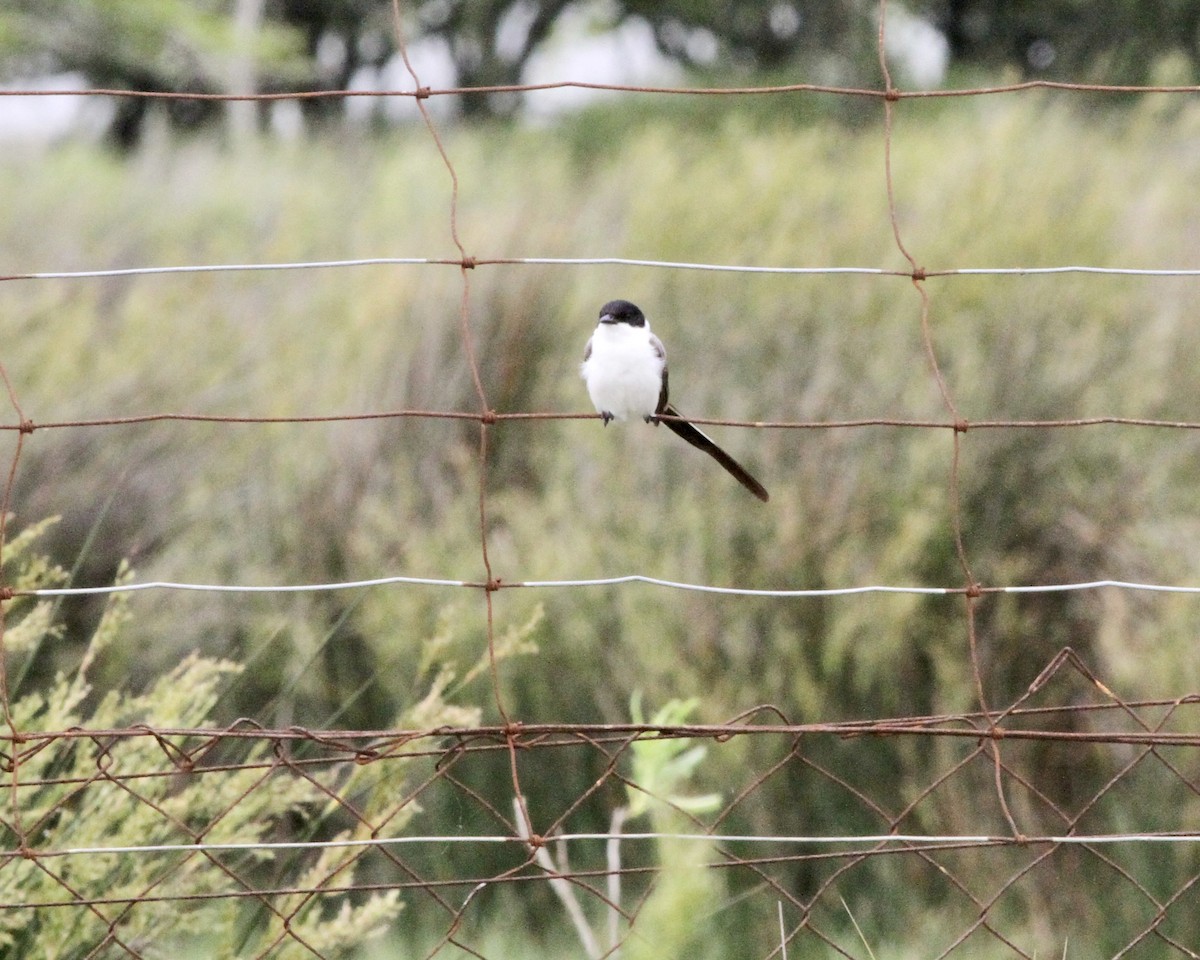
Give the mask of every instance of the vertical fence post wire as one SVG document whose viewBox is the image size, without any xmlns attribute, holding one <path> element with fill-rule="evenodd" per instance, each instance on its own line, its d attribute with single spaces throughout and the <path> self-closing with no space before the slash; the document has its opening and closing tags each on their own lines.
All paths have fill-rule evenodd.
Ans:
<svg viewBox="0 0 1200 960">
<path fill-rule="evenodd" d="M 4 554 L 13 491 L 26 435 L 32 432 L 32 424 L 25 414 L 5 365 L 0 361 L 0 376 L 3 380 L 9 401 L 20 423 L 16 436 L 13 454 L 0 498 L 0 699 L 11 740 L 10 763 L 10 800 L 12 811 L 12 824 L 18 847 L 23 851 L 28 851 L 28 841 L 23 828 L 23 820 L 20 802 L 20 775 L 22 734 L 16 727 L 10 703 L 8 677 L 8 653 L 6 641 L 7 609 L 12 597 L 12 589 L 7 582 L 3 572 Z"/>
<path fill-rule="evenodd" d="M 892 157 L 894 106 L 901 96 L 893 84 L 886 49 L 887 0 L 880 0 L 877 41 L 878 59 L 884 85 L 884 164 L 889 217 L 896 246 L 912 270 L 911 281 L 920 298 L 920 325 L 923 348 L 931 371 L 944 404 L 953 420 L 952 437 L 953 448 L 948 487 L 948 505 L 955 551 L 965 580 L 966 590 L 964 597 L 967 636 L 973 677 L 980 709 L 987 720 L 992 735 L 987 742 L 992 761 L 996 793 L 1000 808 L 1014 836 L 1021 835 L 1008 805 L 1004 789 L 999 741 L 985 695 L 977 647 L 976 608 L 981 595 L 967 556 L 963 534 L 960 480 L 961 436 L 969 426 L 958 410 L 939 364 L 931 330 L 929 294 L 925 286 L 925 272 L 903 241 L 895 196 Z"/>
<path fill-rule="evenodd" d="M 491 409 L 483 384 L 470 325 L 470 271 L 475 265 L 475 259 L 468 255 L 460 237 L 458 226 L 459 183 L 457 173 L 424 101 L 428 91 L 422 85 L 407 52 L 399 0 L 392 0 L 393 23 L 398 52 L 416 88 L 416 104 L 450 178 L 451 188 L 449 223 L 452 240 L 460 256 L 460 272 L 462 288 L 459 310 L 461 340 L 481 409 L 479 424 L 478 483 L 478 506 L 481 558 L 485 573 L 484 596 L 486 623 L 486 638 L 491 680 L 496 707 L 505 727 L 505 737 L 514 796 L 525 822 L 522 826 L 531 836 L 535 833 L 520 782 L 517 755 L 518 726 L 514 724 L 504 704 L 495 649 L 494 594 L 499 585 L 491 564 L 488 547 L 488 494 L 489 429 L 496 421 L 495 411 Z"/>
</svg>

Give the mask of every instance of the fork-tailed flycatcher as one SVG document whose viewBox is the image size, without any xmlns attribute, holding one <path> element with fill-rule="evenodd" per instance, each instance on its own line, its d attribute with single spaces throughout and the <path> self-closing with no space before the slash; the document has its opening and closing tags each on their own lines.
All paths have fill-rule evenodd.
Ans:
<svg viewBox="0 0 1200 960">
<path fill-rule="evenodd" d="M 635 305 L 623 299 L 607 302 L 600 310 L 599 323 L 587 344 L 581 369 L 591 400 L 606 425 L 612 420 L 624 421 L 635 415 L 648 422 L 663 423 L 683 439 L 711 456 L 756 497 L 765 502 L 770 499 L 767 490 L 738 463 L 695 426 L 684 420 L 658 420 L 659 415 L 680 417 L 679 413 L 668 401 L 668 374 L 664 346 L 652 332 L 643 312 Z"/>
</svg>

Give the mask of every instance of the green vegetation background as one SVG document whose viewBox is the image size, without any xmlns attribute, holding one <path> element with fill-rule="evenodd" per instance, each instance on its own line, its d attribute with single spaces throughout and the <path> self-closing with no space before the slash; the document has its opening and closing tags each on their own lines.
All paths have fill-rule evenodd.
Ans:
<svg viewBox="0 0 1200 960">
<path fill-rule="evenodd" d="M 496 577 L 511 581 L 643 574 L 702 583 L 768 588 L 962 584 L 949 515 L 950 434 L 889 428 L 786 431 L 714 430 L 772 491 L 765 508 L 666 431 L 580 420 L 500 423 L 488 434 L 488 548 Z M 27 438 L 14 493 L 15 529 L 60 514 L 46 542 L 79 585 L 111 582 L 126 557 L 142 579 L 255 584 L 320 582 L 394 574 L 480 580 L 478 429 L 471 423 L 420 419 L 320 425 L 224 426 L 180 423 L 39 431 Z M 403 409 L 477 410 L 459 330 L 460 272 L 449 266 L 386 266 L 297 272 L 216 273 L 3 284 L 4 361 L 27 415 L 37 422 L 165 412 L 281 416 Z M 709 107 L 633 120 L 600 108 L 560 127 L 451 129 L 445 139 L 461 187 L 458 224 L 467 252 L 479 256 L 612 256 L 758 265 L 904 267 L 888 223 L 880 108 L 866 105 L 836 122 L 792 122 L 778 113 L 810 109 L 799 96 L 751 113 Z M 693 415 L 756 419 L 946 418 L 921 345 L 919 297 L 903 277 L 749 275 L 604 266 L 500 266 L 470 272 L 470 323 L 489 404 L 499 411 L 589 411 L 577 364 L 600 302 L 622 296 L 641 304 L 670 352 L 674 400 Z M 727 598 L 629 586 L 496 593 L 497 635 L 536 640 L 537 651 L 501 663 L 499 684 L 509 715 L 527 721 L 625 721 L 635 689 L 651 704 L 699 696 L 698 720 L 718 722 L 766 702 L 800 722 L 974 710 L 962 599 L 889 596 L 818 600 Z M 149 265 L 275 262 L 385 256 L 456 256 L 448 231 L 449 179 L 427 134 L 416 124 L 389 135 L 326 137 L 228 150 L 210 141 L 150 142 L 127 159 L 78 145 L 2 161 L 0 235 L 8 273 Z M 1200 108 L 1163 97 L 1120 108 L 1024 96 L 897 105 L 892 153 L 903 241 L 925 268 L 1099 265 L 1154 268 L 1200 264 Z M 368 728 L 388 725 L 428 694 L 427 643 L 468 665 L 485 649 L 483 599 L 457 589 L 393 587 L 363 591 L 252 597 L 154 591 L 130 599 L 128 626 L 89 668 L 96 689 L 146 689 L 193 650 L 245 665 L 221 695 L 212 720 Z M 1073 275 L 930 278 L 931 323 L 938 359 L 960 411 L 969 420 L 1114 415 L 1199 421 L 1200 281 Z M 1057 430 L 973 430 L 961 437 L 961 517 L 968 560 L 983 584 L 1042 583 L 1110 578 L 1194 584 L 1200 551 L 1194 432 L 1092 426 Z M 1193 598 L 1094 591 L 981 600 L 978 637 L 989 703 L 1009 704 L 1067 644 L 1124 699 L 1171 698 L 1200 689 Z M 879 828 L 864 806 L 799 773 L 770 780 L 742 810 L 742 826 L 760 833 L 841 833 Z M 831 741 L 810 752 L 895 811 L 953 761 L 953 747 L 898 743 L 857 748 Z M 920 939 L 923 919 L 947 895 L 884 866 L 854 873 L 845 894 L 876 943 Z M 1119 936 L 1121 907 L 1091 889 L 1012 907 L 1053 951 L 1070 935 Z M 66 632 L 10 667 L 18 697 L 77 667 L 100 604 L 62 604 Z M 1175 829 L 1195 821 L 1197 797 L 1168 782 L 1097 814 L 1090 827 Z M 988 775 L 944 790 L 936 812 L 970 834 L 1004 830 Z M 775 762 L 775 745 L 739 744 L 716 751 L 698 772 L 701 788 L 729 792 Z M 530 755 L 523 773 L 533 803 L 559 810 L 598 773 Z M 1104 781 L 1111 757 L 1080 750 L 1028 760 L 1054 770 L 1064 809 Z M 471 811 L 431 809 L 421 829 L 472 830 Z M 1182 846 L 1152 865 L 1165 889 L 1190 867 Z M 490 682 L 481 675 L 459 697 L 496 717 Z M 1018 810 L 1030 830 L 1062 828 L 1033 803 Z M 762 901 L 755 937 L 769 939 L 774 904 Z M 506 805 L 501 768 L 478 779 Z"/>
</svg>

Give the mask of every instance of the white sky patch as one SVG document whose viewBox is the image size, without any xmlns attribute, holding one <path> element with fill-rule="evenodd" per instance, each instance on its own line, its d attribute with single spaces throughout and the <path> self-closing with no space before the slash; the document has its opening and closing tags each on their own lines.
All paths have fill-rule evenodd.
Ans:
<svg viewBox="0 0 1200 960">
<path fill-rule="evenodd" d="M 75 96 L 53 96 L 18 97 L 2 96 L 0 100 L 0 141 L 10 142 L 49 143 L 70 136 L 99 136 L 107 126 L 114 108 L 111 102 L 102 98 Z M 40 78 L 22 79 L 0 86 L 0 90 L 69 90 L 86 88 L 90 84 L 80 73 L 64 73 Z"/>
<path fill-rule="evenodd" d="M 518 58 L 525 44 L 538 13 L 538 5 L 531 0 L 523 0 L 506 11 L 497 29 L 496 42 L 497 53 L 503 58 L 511 62 Z"/>
<path fill-rule="evenodd" d="M 671 85 L 682 81 L 684 71 L 658 51 L 651 26 L 641 19 L 633 18 L 624 21 L 615 29 L 606 29 L 612 18 L 607 15 L 607 3 L 576 4 L 563 12 L 550 36 L 528 60 L 522 78 L 522 83 L 533 84 L 572 81 L 635 85 Z M 529 119 L 546 119 L 613 94 L 577 88 L 532 92 L 526 96 L 525 113 Z"/>
<path fill-rule="evenodd" d="M 910 13 L 901 6 L 889 8 L 885 46 L 887 54 L 900 74 L 901 81 L 923 89 L 937 87 L 944 80 L 950 59 L 949 45 L 944 35 L 927 21 Z"/>
<path fill-rule="evenodd" d="M 552 32 L 527 61 L 520 82 L 534 84 L 569 81 L 640 86 L 674 86 L 687 82 L 683 69 L 658 51 L 651 25 L 639 18 L 627 18 L 613 28 L 617 10 L 610 0 L 584 0 L 563 10 Z M 115 105 L 107 98 L 67 97 L 0 97 L 0 142 L 52 143 L 68 137 L 98 138 L 108 126 Z M 889 9 L 886 48 L 900 84 L 922 88 L 936 87 L 944 80 L 949 61 L 949 43 L 935 27 L 896 4 Z M 446 40 L 432 36 L 414 39 L 407 52 L 422 85 L 434 89 L 454 87 L 459 84 Z M 616 93 L 575 88 L 531 92 L 525 96 L 524 118 L 538 124 Z M 364 123 L 380 113 L 390 122 L 412 121 L 418 116 L 411 98 L 349 98 L 344 106 L 349 121 Z M 351 90 L 414 90 L 416 85 L 399 56 L 393 56 L 380 68 L 363 68 L 350 79 Z M 502 51 L 514 56 L 527 34 L 536 6 L 530 1 L 513 7 L 502 29 Z M 0 89 L 68 90 L 88 87 L 87 78 L 76 72 L 16 81 Z M 292 104 L 276 104 L 271 114 L 270 128 L 278 137 L 295 138 L 304 129 L 299 110 Z M 454 97 L 432 97 L 424 103 L 435 116 L 450 117 L 458 111 Z M 791 4 L 780 3 L 772 13 L 785 31 L 801 25 Z M 696 31 L 697 44 L 716 40 L 705 31 Z M 327 47 L 318 54 L 327 58 L 339 51 Z M 331 37 L 329 43 L 345 42 Z"/>
</svg>

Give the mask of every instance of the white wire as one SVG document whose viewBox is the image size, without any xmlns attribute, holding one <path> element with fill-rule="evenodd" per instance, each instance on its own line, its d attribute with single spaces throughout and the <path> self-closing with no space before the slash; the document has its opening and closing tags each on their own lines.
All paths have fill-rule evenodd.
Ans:
<svg viewBox="0 0 1200 960">
<path fill-rule="evenodd" d="M 1087 582 L 1051 585 L 1018 585 L 1001 588 L 1004 593 L 1031 593 L 1064 592 L 1095 589 L 1110 587 L 1133 590 L 1156 592 L 1194 594 L 1200 593 L 1200 587 L 1142 583 L 1116 580 L 1100 580 Z"/>
<path fill-rule="evenodd" d="M 39 272 L 19 275 L 18 279 L 76 279 L 186 273 L 295 270 L 333 268 L 376 265 L 422 265 L 437 262 L 430 258 L 366 258 L 350 260 L 234 264 L 184 265 L 122 268 L 72 271 Z"/>
<path fill-rule="evenodd" d="M 68 588 L 47 588 L 30 591 L 30 595 L 42 597 L 63 597 L 121 593 L 161 589 L 227 593 L 283 593 L 332 591 L 398 584 L 464 587 L 471 585 L 469 581 L 445 579 L 398 576 L 390 576 L 363 580 L 326 583 L 279 585 L 206 584 L 167 581 L 154 581 L 118 584 L 107 586 Z"/>
<path fill-rule="evenodd" d="M 161 589 L 224 593 L 285 593 L 333 591 L 392 585 L 414 585 L 481 588 L 479 582 L 451 579 L 401 576 L 389 576 L 370 579 L 325 583 L 270 585 L 210 584 L 168 581 L 153 581 L 90 587 L 43 588 L 27 591 L 26 595 L 38 597 L 63 597 L 112 594 Z M 718 586 L 669 580 L 645 575 L 633 574 L 606 578 L 507 582 L 505 588 L 576 588 L 640 583 L 687 591 L 741 596 L 787 598 L 817 598 L 871 594 L 946 595 L 963 592 L 961 588 L 890 585 L 871 585 L 837 588 L 803 589 L 766 589 Z M 1036 585 L 1017 585 L 985 588 L 990 592 L 1014 594 L 1068 592 L 1113 588 L 1137 591 L 1188 594 L 1200 594 L 1200 586 L 1172 585 L 1106 579 L 1084 582 Z"/>
<path fill-rule="evenodd" d="M 522 838 L 502 835 L 440 835 L 317 841 L 207 842 L 184 844 L 160 844 L 67 848 L 37 852 L 37 856 L 85 856 L 111 854 L 308 850 L 394 846 L 412 844 L 477 844 L 526 843 Z M 855 844 L 859 845 L 901 843 L 916 845 L 993 845 L 1018 842 L 1009 835 L 935 835 L 889 834 L 834 836 L 789 836 L 646 832 L 642 833 L 567 833 L 545 839 L 557 842 L 624 840 L 629 841 L 658 841 L 665 840 L 825 846 Z M 1162 834 L 1155 833 L 1046 836 L 1024 837 L 1019 842 L 1041 845 L 1147 843 L 1200 843 L 1200 832 Z M 2 857 L 21 856 L 21 851 L 0 851 Z"/>
<path fill-rule="evenodd" d="M 121 268 L 74 271 L 39 272 L 16 275 L 13 279 L 77 279 L 182 273 L 301 270 L 386 265 L 454 265 L 458 262 L 451 258 L 405 257 L 377 257 L 359 259 L 265 263 L 188 265 Z M 844 274 L 909 276 L 909 271 L 859 266 L 836 267 L 830 266 L 808 267 L 766 266 L 680 262 L 614 257 L 570 258 L 528 257 L 524 258 L 503 258 L 504 265 L 550 265 L 563 266 L 610 265 L 705 271 L 797 275 L 831 275 Z M 1200 276 L 1200 268 L 1169 268 L 1155 269 L 1067 265 L 1050 267 L 966 268 L 929 272 L 938 276 L 1021 276 L 1075 273 L 1122 276 L 1184 277 Z"/>
<path fill-rule="evenodd" d="M 572 588 L 639 583 L 689 591 L 733 595 L 796 598 L 811 597 L 844 596 L 869 593 L 890 593 L 932 595 L 943 595 L 951 592 L 948 588 L 932 587 L 873 585 L 855 587 L 811 589 L 768 589 L 725 587 L 676 581 L 642 575 L 634 574 L 614 577 L 580 580 L 533 581 L 520 581 L 521 586 L 531 588 Z"/>
<path fill-rule="evenodd" d="M 1131 276 L 1154 276 L 1177 277 L 1200 276 L 1200 269 L 1190 268 L 1115 268 L 1075 265 L 1069 266 L 1043 267 L 989 268 L 959 268 L 944 272 L 951 275 L 1048 275 L 1074 273 Z"/>
<path fill-rule="evenodd" d="M 851 266 L 847 267 L 800 267 L 762 266 L 662 261 L 631 258 L 608 257 L 594 258 L 554 258 L 533 257 L 519 259 L 513 262 L 525 265 L 612 265 L 723 272 L 811 275 L 824 274 L 886 275 L 898 272 L 881 268 Z"/>
</svg>

